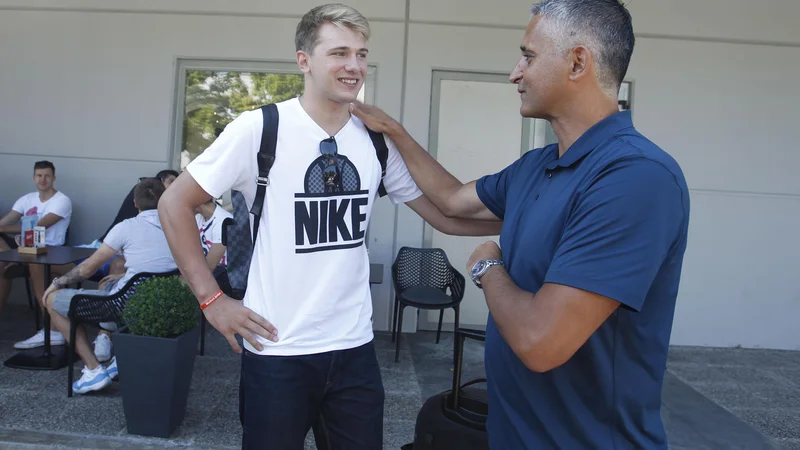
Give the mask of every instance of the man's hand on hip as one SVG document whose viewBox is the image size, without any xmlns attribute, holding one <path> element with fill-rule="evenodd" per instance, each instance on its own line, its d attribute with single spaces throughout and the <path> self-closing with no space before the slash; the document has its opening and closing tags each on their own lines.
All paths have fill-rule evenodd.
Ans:
<svg viewBox="0 0 800 450">
<path fill-rule="evenodd" d="M 244 306 L 241 302 L 234 300 L 227 296 L 223 295 L 204 310 L 204 314 L 211 325 L 225 336 L 235 353 L 241 353 L 242 349 L 234 337 L 235 333 L 240 335 L 259 351 L 263 350 L 263 345 L 256 340 L 257 335 L 274 342 L 278 342 L 277 331 L 273 325 L 255 312 Z"/>
</svg>

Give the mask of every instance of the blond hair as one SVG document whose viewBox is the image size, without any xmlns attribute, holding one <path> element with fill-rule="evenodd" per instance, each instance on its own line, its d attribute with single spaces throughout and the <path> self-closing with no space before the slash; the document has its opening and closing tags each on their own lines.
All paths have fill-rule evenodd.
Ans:
<svg viewBox="0 0 800 450">
<path fill-rule="evenodd" d="M 325 23 L 330 23 L 341 28 L 346 28 L 354 31 L 358 33 L 363 37 L 365 41 L 369 40 L 370 34 L 370 28 L 367 19 L 355 9 L 349 6 L 342 4 L 327 4 L 313 8 L 303 16 L 297 26 L 295 40 L 297 51 L 302 51 L 311 54 L 318 41 L 319 28 Z"/>
</svg>

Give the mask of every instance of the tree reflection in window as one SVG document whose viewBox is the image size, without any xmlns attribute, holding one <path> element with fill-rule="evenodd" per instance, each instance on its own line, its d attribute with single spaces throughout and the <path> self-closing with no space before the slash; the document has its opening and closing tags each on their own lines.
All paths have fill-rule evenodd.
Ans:
<svg viewBox="0 0 800 450">
<path fill-rule="evenodd" d="M 185 95 L 181 159 L 180 166 L 181 170 L 210 145 L 228 124 L 243 112 L 257 108 L 268 103 L 279 102 L 302 95 L 304 84 L 302 74 L 278 73 L 232 72 L 197 70 L 186 70 Z"/>
</svg>

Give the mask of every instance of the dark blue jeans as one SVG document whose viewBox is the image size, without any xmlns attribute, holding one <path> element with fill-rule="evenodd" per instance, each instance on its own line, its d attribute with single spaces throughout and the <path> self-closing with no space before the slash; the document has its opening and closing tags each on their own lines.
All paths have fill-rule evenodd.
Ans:
<svg viewBox="0 0 800 450">
<path fill-rule="evenodd" d="M 240 418 L 243 428 L 242 450 L 303 450 L 305 438 L 309 430 L 313 428 L 318 450 L 383 450 L 383 432 L 384 389 L 373 343 L 371 342 L 356 348 L 303 356 L 262 356 L 243 350 L 240 386 Z"/>
</svg>

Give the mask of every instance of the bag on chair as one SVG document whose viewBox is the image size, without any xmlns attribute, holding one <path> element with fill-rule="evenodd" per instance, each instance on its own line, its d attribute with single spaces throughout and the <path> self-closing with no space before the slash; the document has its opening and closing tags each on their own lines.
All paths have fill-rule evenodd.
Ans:
<svg viewBox="0 0 800 450">
<path fill-rule="evenodd" d="M 420 411 L 416 420 L 414 443 L 403 446 L 401 450 L 443 450 L 447 449 L 470 450 L 489 450 L 486 430 L 486 420 L 488 413 L 488 397 L 486 389 L 475 385 L 486 382 L 486 378 L 480 378 L 461 384 L 463 357 L 463 349 L 465 338 L 470 338 L 485 341 L 485 332 L 460 328 L 455 331 L 454 345 L 456 357 L 452 389 L 436 395 L 426 401 Z"/>
</svg>

